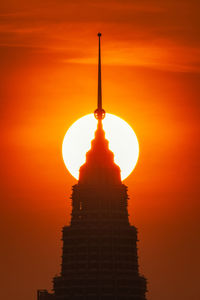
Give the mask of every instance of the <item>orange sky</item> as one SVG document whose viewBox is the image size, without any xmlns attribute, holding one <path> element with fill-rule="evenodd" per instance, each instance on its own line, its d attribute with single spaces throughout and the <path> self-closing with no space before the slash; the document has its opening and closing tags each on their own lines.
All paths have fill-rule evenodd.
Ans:
<svg viewBox="0 0 200 300">
<path fill-rule="evenodd" d="M 1 160 L 0 178 L 1 192 L 0 228 L 1 238 L 0 256 L 1 274 L 1 298 L 7 300 L 36 300 L 36 289 L 50 287 L 52 277 L 59 272 L 61 249 L 61 227 L 69 222 L 71 185 L 76 182 L 66 170 L 62 160 L 61 151 L 62 140 L 67 129 L 75 120 L 96 109 L 97 83 L 97 32 L 102 31 L 102 49 L 103 103 L 106 110 L 121 117 L 131 125 L 137 134 L 140 145 L 140 155 L 138 164 L 134 172 L 125 182 L 129 188 L 130 201 L 129 205 L 130 219 L 139 229 L 139 250 L 141 270 L 148 279 L 148 300 L 199 300 L 199 255 L 200 251 L 199 232 L 200 227 L 199 214 L 199 166 L 200 52 L 200 37 L 199 1 L 195 0 L 132 1 L 128 0 L 86 1 L 76 0 L 72 1 L 4 0 L 0 2 L 0 96 Z"/>
</svg>

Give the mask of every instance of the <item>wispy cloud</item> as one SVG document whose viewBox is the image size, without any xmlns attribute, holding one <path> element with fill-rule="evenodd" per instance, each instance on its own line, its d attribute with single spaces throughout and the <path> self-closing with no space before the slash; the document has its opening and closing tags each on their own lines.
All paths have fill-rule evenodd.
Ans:
<svg viewBox="0 0 200 300">
<path fill-rule="evenodd" d="M 92 63 L 94 58 L 95 50 L 94 43 L 91 42 L 97 31 L 101 30 L 104 34 L 104 40 L 106 52 L 105 59 L 106 63 L 119 64 L 149 66 L 163 69 L 191 71 L 199 71 L 200 58 L 199 51 L 200 22 L 197 16 L 197 8 L 198 4 L 193 0 L 190 4 L 185 1 L 180 2 L 164 1 L 162 2 L 154 0 L 141 2 L 137 1 L 133 2 L 128 0 L 124 1 L 120 0 L 96 1 L 61 1 L 56 2 L 49 0 L 40 3 L 26 3 L 25 7 L 19 3 L 18 7 L 10 9 L 9 7 L 2 9 L 0 24 L 0 46 L 21 47 L 34 48 L 43 52 L 45 51 L 59 54 L 62 53 L 61 59 L 66 62 L 83 63 Z M 75 55 L 67 57 L 69 52 Z"/>
</svg>

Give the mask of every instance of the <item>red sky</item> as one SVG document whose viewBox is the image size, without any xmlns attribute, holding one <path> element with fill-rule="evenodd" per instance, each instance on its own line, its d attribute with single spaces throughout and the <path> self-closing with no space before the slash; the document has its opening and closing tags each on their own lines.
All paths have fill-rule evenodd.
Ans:
<svg viewBox="0 0 200 300">
<path fill-rule="evenodd" d="M 200 300 L 199 284 L 200 254 L 199 187 L 199 125 L 200 95 L 200 37 L 199 1 L 193 0 L 133 1 L 129 0 L 85 1 L 51 1 L 17 1 L 3 0 L 0 4 L 0 108 L 1 150 L 0 186 L 1 194 L 0 226 L 1 242 L 0 255 L 1 275 L 1 298 L 5 300 L 36 300 L 36 289 L 41 288 L 51 288 L 51 278 L 60 270 L 61 242 L 61 227 L 69 222 L 71 185 L 76 182 L 66 170 L 62 160 L 61 150 L 62 140 L 67 129 L 75 120 L 96 109 L 97 83 L 97 32 L 102 31 L 102 55 L 103 97 L 104 107 L 108 112 L 118 115 L 129 123 L 137 134 L 140 145 L 140 155 L 138 164 L 134 172 L 124 183 L 128 185 L 130 198 L 129 205 L 130 219 L 139 229 L 139 250 L 141 271 L 148 279 L 148 300 Z"/>
</svg>

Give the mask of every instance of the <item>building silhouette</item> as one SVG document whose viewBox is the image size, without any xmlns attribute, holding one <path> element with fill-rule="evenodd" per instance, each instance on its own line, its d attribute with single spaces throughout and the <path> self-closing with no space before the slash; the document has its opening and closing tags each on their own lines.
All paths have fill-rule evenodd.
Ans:
<svg viewBox="0 0 200 300">
<path fill-rule="evenodd" d="M 102 120 L 105 116 L 105 112 L 102 108 L 101 83 L 101 71 L 100 38 L 101 34 L 98 34 L 99 38 L 98 93 L 98 107 L 95 112 L 95 116 L 98 120 L 98 124 L 94 139 L 91 143 L 91 149 L 86 153 L 86 163 L 80 167 L 78 183 L 72 187 L 72 208 L 71 221 L 70 225 L 63 228 L 63 233 L 62 237 L 63 243 L 61 274 L 53 279 L 53 292 L 50 293 L 45 290 L 38 290 L 38 300 L 103 300 L 145 300 L 146 286 L 146 279 L 139 274 L 138 266 L 137 243 L 137 229 L 129 223 L 127 205 L 128 198 L 127 187 L 121 182 L 120 169 L 114 162 L 114 155 L 109 149 L 108 145 L 102 125 Z"/>
</svg>

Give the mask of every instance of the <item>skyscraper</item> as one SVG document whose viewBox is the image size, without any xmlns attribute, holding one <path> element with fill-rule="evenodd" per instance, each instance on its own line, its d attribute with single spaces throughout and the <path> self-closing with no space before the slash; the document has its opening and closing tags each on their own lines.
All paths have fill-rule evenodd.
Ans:
<svg viewBox="0 0 200 300">
<path fill-rule="evenodd" d="M 108 145 L 102 125 L 102 120 L 105 116 L 105 112 L 102 107 L 101 78 L 101 64 L 100 41 L 101 34 L 99 32 L 99 54 L 98 77 L 98 107 L 95 111 L 94 114 L 98 121 L 97 129 L 93 140 L 91 144 L 91 149 L 87 152 L 85 164 L 81 166 L 79 173 L 79 179 L 77 184 L 72 187 L 72 204 L 71 225 L 63 227 L 63 245 L 61 274 L 53 279 L 53 293 L 48 293 L 46 290 L 38 291 L 38 300 L 90 300 L 145 300 L 146 286 L 146 279 L 139 274 L 138 266 L 137 245 L 137 229 L 129 223 L 127 205 L 128 198 L 127 187 L 121 182 L 120 169 L 114 162 L 114 155 L 109 149 Z"/>
</svg>

